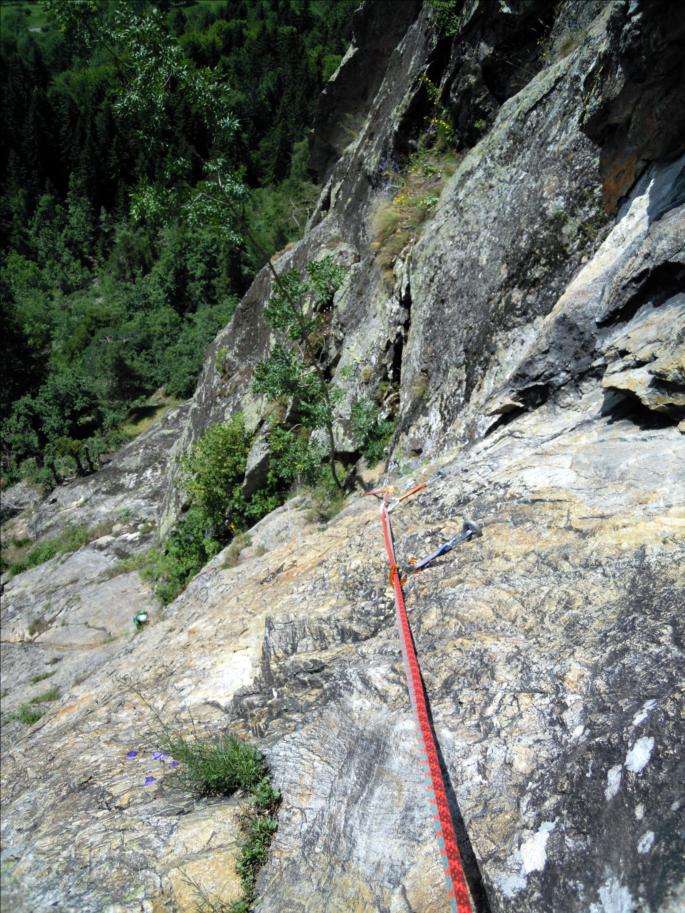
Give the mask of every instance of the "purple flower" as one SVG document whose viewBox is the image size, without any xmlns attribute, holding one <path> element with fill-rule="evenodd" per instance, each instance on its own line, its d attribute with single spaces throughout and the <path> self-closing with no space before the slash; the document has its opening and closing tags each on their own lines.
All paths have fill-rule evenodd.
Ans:
<svg viewBox="0 0 685 913">
<path fill-rule="evenodd" d="M 176 768 L 179 766 L 179 762 L 175 760 L 172 760 L 169 765 L 170 768 Z"/>
<path fill-rule="evenodd" d="M 126 758 L 130 760 L 131 760 L 137 757 L 138 752 L 132 750 L 127 753 Z"/>
<path fill-rule="evenodd" d="M 153 776 L 147 776 L 145 779 L 143 786 L 148 786 L 155 782 L 156 782 L 156 778 Z"/>
<path fill-rule="evenodd" d="M 153 751 L 152 756 L 153 760 L 158 760 L 162 758 L 163 753 L 159 751 Z"/>
</svg>

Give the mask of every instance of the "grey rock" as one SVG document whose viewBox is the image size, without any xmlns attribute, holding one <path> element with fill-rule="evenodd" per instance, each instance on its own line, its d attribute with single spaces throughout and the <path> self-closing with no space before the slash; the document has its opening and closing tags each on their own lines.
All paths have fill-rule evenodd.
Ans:
<svg viewBox="0 0 685 913">
<path fill-rule="evenodd" d="M 682 344 L 682 302 L 673 293 L 678 284 L 676 275 L 684 254 L 685 208 L 677 203 L 685 159 L 681 158 L 671 164 L 651 167 L 638 183 L 617 218 L 616 225 L 601 244 L 594 258 L 579 271 L 558 301 L 519 353 L 520 362 L 497 395 L 533 408 L 560 391 L 606 371 L 604 387 L 636 392 L 652 387 L 654 395 L 641 396 L 645 405 L 679 417 L 677 364 Z M 668 395 L 660 407 L 664 391 L 659 388 L 658 378 L 647 369 L 641 383 L 636 376 L 619 376 L 629 366 L 637 370 L 646 362 L 659 363 L 669 376 L 675 401 Z M 655 363 L 650 370 L 660 370 Z"/>
<path fill-rule="evenodd" d="M 608 5 L 609 16 L 607 28 L 609 39 L 584 78 L 584 96 L 581 120 L 582 128 L 592 140 L 601 146 L 600 168 L 603 184 L 604 201 L 607 209 L 613 211 L 620 200 L 632 186 L 648 162 L 672 158 L 685 150 L 685 127 L 682 116 L 684 86 L 682 49 L 685 36 L 685 13 L 680 5 L 664 0 L 638 0 L 636 2 Z"/>
<path fill-rule="evenodd" d="M 360 6 L 354 17 L 352 42 L 337 71 L 324 89 L 318 101 L 314 128 L 310 144 L 311 165 L 322 180 L 341 155 L 345 148 L 354 140 L 376 95 L 387 61 L 420 9 L 420 0 L 377 0 Z"/>
<path fill-rule="evenodd" d="M 267 479 L 270 457 L 270 452 L 267 434 L 263 433 L 255 438 L 247 458 L 242 492 L 245 497 L 251 496 L 258 488 L 263 487 Z"/>
<path fill-rule="evenodd" d="M 275 259 L 277 268 L 300 267 L 327 250 L 348 266 L 348 277 L 334 304 L 329 367 L 342 392 L 335 421 L 346 449 L 352 402 L 391 387 L 399 396 L 398 429 L 386 484 L 399 492 L 425 478 L 431 484 L 393 513 L 398 556 L 421 558 L 459 531 L 463 514 L 474 518 L 484 532 L 411 578 L 405 590 L 446 773 L 473 852 L 464 854 L 472 887 L 493 913 L 679 913 L 685 894 L 682 743 L 685 448 L 678 426 L 682 381 L 682 151 L 673 111 L 683 86 L 674 76 L 679 24 L 664 3 L 567 3 L 552 17 L 550 4 L 469 2 L 453 45 L 436 36 L 431 8 L 402 4 L 397 37 L 362 36 L 326 93 L 320 164 L 328 178 L 304 241 Z M 259 913 L 437 913 L 448 908 L 404 679 L 377 505 L 354 495 L 326 526 L 310 523 L 305 500 L 294 499 L 255 526 L 237 560 L 218 554 L 161 615 L 136 573 L 111 577 L 118 548 L 140 549 L 137 519 L 108 539 L 13 578 L 3 600 L 3 686 L 11 709 L 45 686 L 31 681 L 37 672 L 63 666 L 62 697 L 34 727 L 3 726 L 3 863 L 9 897 L 21 896 L 28 909 L 169 912 L 192 910 L 179 871 L 233 874 L 237 843 L 234 802 L 196 803 L 165 777 L 151 792 L 140 787 L 154 739 L 150 710 L 136 696 L 141 692 L 174 727 L 234 731 L 259 740 L 283 798 L 273 850 L 258 879 Z M 251 370 L 272 344 L 263 313 L 271 282 L 265 269 L 211 348 L 194 398 L 167 427 L 125 450 L 104 473 L 59 489 L 28 520 L 39 535 L 75 521 L 89 527 L 127 506 L 144 520 L 170 525 L 184 499 L 174 462 L 211 424 L 241 408 L 251 433 L 260 428 L 266 408 L 250 391 Z M 474 77 L 465 112 L 484 106 L 487 126 L 447 184 L 434 214 L 398 256 L 391 280 L 381 275 L 370 247 L 370 219 L 384 195 L 384 160 L 404 161 L 421 129 L 426 101 L 418 77 L 427 70 L 456 102 Z M 525 48 L 526 78 L 509 71 L 494 85 L 491 66 L 512 36 L 545 7 L 539 32 L 552 49 L 546 66 L 533 46 Z M 354 77 L 355 58 L 364 72 L 352 105 L 359 131 L 344 146 L 330 112 Z M 125 631 L 131 607 L 148 606 L 153 620 L 138 636 Z M 604 166 L 624 156 L 634 162 L 618 180 Z M 650 46 L 661 55 L 652 74 L 643 70 Z M 130 747 L 140 747 L 141 766 L 126 766 Z M 583 34 L 574 48 L 564 38 L 575 27 Z"/>
<path fill-rule="evenodd" d="M 685 418 L 685 294 L 680 293 L 657 308 L 644 304 L 628 324 L 620 327 L 605 341 L 605 356 L 610 363 L 602 380 L 602 386 L 611 390 L 627 391 L 637 396 L 644 406 L 658 413 L 662 413 L 678 420 Z M 682 223 L 685 229 L 685 218 Z"/>
<path fill-rule="evenodd" d="M 248 532 L 252 544 L 252 548 L 258 552 L 262 550 L 269 550 L 286 544 L 312 525 L 308 514 L 311 508 L 311 504 L 308 498 L 301 496 L 296 496 L 269 514 L 252 527 Z"/>
<path fill-rule="evenodd" d="M 161 501 L 166 484 L 168 465 L 173 453 L 173 447 L 183 429 L 189 406 L 185 405 L 169 411 L 161 421 L 135 439 L 116 454 L 109 463 L 97 472 L 59 487 L 49 494 L 30 518 L 29 527 L 33 537 L 45 536 L 78 518 L 78 524 L 91 528 L 104 523 L 113 523 L 123 515 L 137 522 L 148 521 L 156 525 Z"/>
<path fill-rule="evenodd" d="M 40 490 L 22 481 L 1 492 L 0 495 L 0 520 L 5 521 L 21 513 L 29 510 L 33 507 L 40 503 L 42 499 Z"/>
</svg>

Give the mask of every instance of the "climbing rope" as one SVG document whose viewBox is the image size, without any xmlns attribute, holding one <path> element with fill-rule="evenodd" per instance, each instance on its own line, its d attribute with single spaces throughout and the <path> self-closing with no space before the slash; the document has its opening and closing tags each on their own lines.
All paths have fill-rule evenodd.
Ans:
<svg viewBox="0 0 685 913">
<path fill-rule="evenodd" d="M 401 501 L 426 487 L 423 483 L 414 487 L 390 503 L 387 490 L 367 492 L 382 498 L 380 512 L 384 540 L 390 567 L 390 582 L 394 589 L 397 617 L 410 699 L 418 727 L 419 749 L 424 758 L 424 770 L 427 781 L 427 789 L 432 793 L 431 804 L 433 817 L 452 909 L 456 913 L 474 913 L 466 880 L 452 816 L 448 803 L 445 782 L 440 765 L 436 739 L 430 719 L 427 700 L 416 650 L 405 604 L 401 577 L 395 553 L 393 534 L 389 514 Z M 421 563 L 424 567 L 442 551 L 438 550 Z M 473 524 L 477 530 L 474 534 L 480 535 L 480 530 Z M 455 544 L 458 537 L 451 541 Z"/>
</svg>

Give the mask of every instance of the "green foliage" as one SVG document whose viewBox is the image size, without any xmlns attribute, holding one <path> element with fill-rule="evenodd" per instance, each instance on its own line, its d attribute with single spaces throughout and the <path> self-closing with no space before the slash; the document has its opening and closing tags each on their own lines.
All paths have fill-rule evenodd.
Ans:
<svg viewBox="0 0 685 913">
<path fill-rule="evenodd" d="M 237 744 L 254 753 L 265 774 L 259 782 L 244 786 L 251 794 L 254 801 L 254 808 L 242 819 L 242 828 L 245 838 L 242 843 L 240 856 L 236 868 L 241 881 L 242 894 L 239 899 L 226 903 L 217 896 L 210 896 L 193 878 L 186 878 L 187 882 L 194 888 L 197 899 L 196 913 L 251 913 L 256 897 L 256 879 L 259 870 L 266 862 L 270 845 L 279 824 L 275 815 L 280 803 L 280 794 L 273 788 L 260 755 L 256 750 L 233 739 Z M 221 737 L 208 745 L 208 750 L 223 753 Z M 223 737 L 223 741 L 231 740 L 232 736 Z M 229 747 L 229 754 L 233 749 Z"/>
<path fill-rule="evenodd" d="M 461 28 L 461 23 L 462 19 L 461 12 L 464 6 L 463 0 L 429 0 L 430 4 L 433 8 L 435 16 L 436 25 L 439 33 L 446 37 L 452 37 L 458 33 Z"/>
<path fill-rule="evenodd" d="M 269 399 L 277 401 L 283 398 L 287 401 L 292 401 L 293 409 L 302 419 L 305 426 L 310 429 L 325 427 L 332 422 L 332 412 L 327 382 L 316 369 L 304 360 L 302 350 L 277 343 L 268 358 L 257 365 L 253 377 L 253 393 L 266 395 Z"/>
<path fill-rule="evenodd" d="M 222 547 L 221 542 L 214 536 L 211 521 L 200 508 L 191 506 L 159 548 L 151 549 L 141 570 L 141 577 L 154 583 L 156 594 L 165 605 L 173 601 L 184 588 L 188 582 Z"/>
<path fill-rule="evenodd" d="M 257 873 L 266 860 L 272 838 L 277 829 L 278 823 L 276 818 L 269 816 L 255 816 L 249 823 L 246 829 L 247 833 L 247 838 L 241 849 L 241 856 L 236 868 L 240 878 L 244 896 L 250 900 L 254 899 Z"/>
<path fill-rule="evenodd" d="M 49 629 L 49 624 L 45 618 L 40 617 L 32 619 L 28 626 L 28 633 L 30 637 L 34 637 Z"/>
<path fill-rule="evenodd" d="M 5 242 L 0 257 L 0 291 L 6 395 L 1 407 L 3 482 L 25 475 L 44 484 L 96 468 L 101 455 L 119 445 L 118 428 L 129 412 L 162 386 L 170 396 L 185 397 L 192 392 L 207 344 L 228 320 L 254 273 L 275 250 L 301 234 L 317 193 L 308 170 L 306 133 L 320 86 L 346 45 L 355 0 L 301 5 L 273 0 L 154 6 L 142 0 L 48 0 L 42 5 L 2 4 L 4 146 L 0 158 L 4 190 L 0 202 L 0 224 Z M 260 243 L 240 250 L 237 243 L 244 229 Z"/>
<path fill-rule="evenodd" d="M 309 512 L 309 519 L 313 522 L 327 522 L 337 515 L 344 505 L 345 497 L 344 493 L 334 482 L 328 470 L 324 469 L 321 473 L 319 479 L 315 485 L 310 486 L 306 490 L 311 502 L 312 506 Z"/>
<path fill-rule="evenodd" d="M 351 428 L 356 444 L 369 465 L 374 465 L 384 459 L 386 455 L 387 446 L 394 431 L 395 423 L 391 420 L 381 416 L 377 405 L 370 401 L 355 403 L 352 409 L 351 420 Z"/>
<path fill-rule="evenodd" d="M 326 453 L 323 446 L 312 441 L 305 428 L 289 429 L 273 424 L 269 436 L 269 446 L 271 457 L 267 482 L 274 491 L 286 491 L 292 487 L 317 483 L 321 475 L 321 465 Z"/>
<path fill-rule="evenodd" d="M 55 674 L 54 671 L 47 673 L 40 673 L 32 676 L 30 680 L 31 684 L 36 684 L 51 677 Z"/>
<path fill-rule="evenodd" d="M 7 569 L 10 575 L 16 575 L 28 569 L 39 565 L 61 554 L 66 554 L 76 551 L 93 539 L 93 532 L 82 526 L 68 525 L 58 536 L 36 544 L 22 559 L 10 564 Z"/>
<path fill-rule="evenodd" d="M 225 537 L 227 532 L 234 533 L 242 527 L 246 511 L 245 500 L 241 492 L 247 458 L 250 448 L 250 439 L 246 432 L 242 414 L 237 413 L 227 423 L 212 426 L 192 449 L 183 462 L 183 470 L 186 480 L 186 489 L 195 507 L 214 528 L 218 538 Z"/>
<path fill-rule="evenodd" d="M 274 788 L 268 775 L 265 774 L 258 782 L 250 787 L 251 794 L 258 808 L 267 811 L 273 809 L 280 801 L 280 794 L 278 790 Z"/>
<path fill-rule="evenodd" d="M 267 774 L 263 756 L 255 747 L 229 734 L 225 734 L 209 739 L 196 734 L 183 736 L 166 731 L 161 738 L 161 747 L 181 763 L 180 776 L 198 795 L 230 795 L 239 789 L 250 791 L 259 788 Z"/>
<path fill-rule="evenodd" d="M 129 682 L 129 686 L 152 712 L 155 719 L 155 734 L 159 746 L 179 762 L 178 776 L 181 782 L 199 796 L 230 796 L 238 790 L 247 792 L 252 800 L 251 805 L 242 817 L 241 826 L 245 836 L 237 869 L 241 879 L 242 895 L 238 900 L 227 903 L 216 895 L 211 896 L 191 876 L 184 876 L 187 883 L 194 888 L 198 901 L 196 909 L 199 913 L 251 913 L 256 898 L 255 889 L 257 871 L 265 863 L 271 839 L 277 828 L 276 814 L 281 800 L 280 793 L 272 785 L 264 756 L 256 747 L 227 732 L 208 737 L 199 732 L 193 722 L 191 734 L 183 734 L 165 721 L 147 699 L 144 693 Z"/>
<path fill-rule="evenodd" d="M 182 462 L 182 471 L 190 506 L 160 546 L 150 551 L 141 570 L 142 577 L 154 583 L 156 593 L 164 604 L 171 603 L 192 577 L 238 533 L 245 527 L 247 517 L 255 515 L 241 491 L 247 457 L 251 444 L 251 438 L 246 434 L 242 415 L 238 412 L 228 422 L 212 426 L 194 446 Z"/>
<path fill-rule="evenodd" d="M 324 308 L 331 306 L 335 292 L 339 289 L 346 275 L 346 270 L 335 262 L 334 257 L 326 256 L 319 260 L 310 262 L 307 267 L 308 281 L 308 288 L 314 292 L 319 307 Z"/>
<path fill-rule="evenodd" d="M 22 704 L 17 711 L 8 715 L 7 720 L 17 720 L 28 726 L 35 724 L 43 715 L 43 711 L 36 707 L 29 704 Z"/>
<path fill-rule="evenodd" d="M 290 402 L 292 411 L 298 416 L 303 427 L 309 430 L 325 429 L 328 442 L 327 455 L 332 475 L 337 485 L 341 487 L 335 464 L 336 446 L 333 425 L 333 405 L 340 392 L 330 386 L 327 376 L 326 336 L 330 321 L 330 311 L 335 293 L 344 279 L 345 272 L 330 255 L 309 264 L 305 274 L 292 270 L 278 278 L 265 311 L 268 322 L 281 339 L 273 348 L 268 358 L 258 364 L 253 375 L 253 392 L 263 394 L 274 401 L 285 400 Z"/>
<path fill-rule="evenodd" d="M 280 250 L 290 242 L 302 236 L 308 219 L 319 195 L 319 189 L 309 175 L 308 162 L 309 152 L 307 138 L 294 144 L 290 173 L 287 178 L 275 186 L 254 188 L 250 193 L 249 207 L 246 214 L 246 219 L 251 235 L 255 237 L 263 251 L 270 253 Z M 251 249 L 248 243 L 248 253 L 254 268 L 261 267 L 265 261 L 261 251 Z"/>
<path fill-rule="evenodd" d="M 60 697 L 60 690 L 57 686 L 53 686 L 30 700 L 30 704 L 36 704 L 57 701 Z"/>
<path fill-rule="evenodd" d="M 420 77 L 420 81 L 423 85 L 433 106 L 433 113 L 428 119 L 428 126 L 435 131 L 437 148 L 441 150 L 453 148 L 456 144 L 457 138 L 451 115 L 449 111 L 442 102 L 440 88 L 425 74 Z"/>
<path fill-rule="evenodd" d="M 111 579 L 118 576 L 135 571 L 142 571 L 144 577 L 146 573 L 146 569 L 150 566 L 151 561 L 150 556 L 147 552 L 140 552 L 117 561 L 115 565 L 106 571 L 102 576 L 105 579 Z"/>
<path fill-rule="evenodd" d="M 245 430 L 243 417 L 239 412 L 227 422 L 213 426 L 196 444 L 181 464 L 190 506 L 160 546 L 151 550 L 143 560 L 136 558 L 133 566 L 121 561 L 111 573 L 120 573 L 139 568 L 142 576 L 154 584 L 156 593 L 165 605 L 174 600 L 194 575 L 232 539 L 235 544 L 234 553 L 227 553 L 227 564 L 233 562 L 246 543 L 242 530 L 282 504 L 294 486 L 312 488 L 317 517 L 326 518 L 336 512 L 342 503 L 341 492 L 328 467 L 322 467 L 322 461 L 326 456 L 325 448 L 311 440 L 310 430 L 303 424 L 296 428 L 286 428 L 274 420 L 269 430 L 270 459 L 265 485 L 246 499 L 241 490 L 247 458 L 252 442 Z M 317 279 L 330 287 L 331 276 L 328 272 Z"/>
</svg>

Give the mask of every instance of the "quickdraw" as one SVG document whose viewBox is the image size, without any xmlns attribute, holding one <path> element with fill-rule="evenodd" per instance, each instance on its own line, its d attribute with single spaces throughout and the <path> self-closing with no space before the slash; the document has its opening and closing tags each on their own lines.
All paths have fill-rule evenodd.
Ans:
<svg viewBox="0 0 685 913">
<path fill-rule="evenodd" d="M 415 645 L 404 600 L 403 581 L 394 550 L 394 540 L 389 515 L 391 509 L 407 497 L 425 488 L 425 483 L 414 487 L 395 500 L 389 508 L 388 490 L 367 492 L 382 498 L 380 510 L 384 540 L 390 566 L 390 583 L 394 590 L 398 623 L 411 704 L 418 724 L 419 749 L 424 758 L 424 772 L 428 781 L 427 786 L 432 795 L 431 803 L 435 830 L 437 835 L 452 910 L 456 913 L 474 913 L 466 880 L 443 775 L 440 765 L 436 739 L 429 715 L 428 704 Z M 447 550 L 444 546 L 420 563 L 422 567 Z M 470 535 L 480 535 L 480 528 L 468 521 L 473 529 L 469 528 Z M 452 547 L 460 537 L 454 537 Z M 467 532 L 466 526 L 461 537 Z"/>
<path fill-rule="evenodd" d="M 464 518 L 462 531 L 439 547 L 424 559 L 413 563 L 411 567 L 406 569 L 410 573 L 414 573 L 424 569 L 429 565 L 437 558 L 447 553 L 463 542 L 475 537 L 479 537 L 483 534 L 479 525 L 471 520 Z"/>
</svg>

